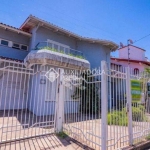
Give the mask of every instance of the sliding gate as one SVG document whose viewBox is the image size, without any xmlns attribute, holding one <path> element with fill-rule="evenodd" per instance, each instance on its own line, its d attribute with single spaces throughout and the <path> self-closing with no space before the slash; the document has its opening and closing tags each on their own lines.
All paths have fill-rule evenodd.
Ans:
<svg viewBox="0 0 150 150">
<path fill-rule="evenodd" d="M 4 61 L 0 63 L 0 143 L 20 139 L 41 135 L 52 133 L 54 132 L 55 122 L 56 93 L 57 83 L 57 79 L 58 75 L 54 68 L 50 68 L 49 66 L 44 66 L 36 65 L 29 69 L 26 68 L 23 63 L 15 62 Z M 55 79 L 52 78 L 51 75 L 55 75 Z"/>
</svg>

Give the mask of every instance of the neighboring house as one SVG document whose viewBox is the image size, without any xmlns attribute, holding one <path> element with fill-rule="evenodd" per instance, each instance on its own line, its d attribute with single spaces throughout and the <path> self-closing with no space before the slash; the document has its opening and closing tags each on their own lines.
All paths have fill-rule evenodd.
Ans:
<svg viewBox="0 0 150 150">
<path fill-rule="evenodd" d="M 93 68 L 99 67 L 102 60 L 106 60 L 109 65 L 110 61 L 110 52 L 115 50 L 119 47 L 115 43 L 110 41 L 97 39 L 87 38 L 80 36 L 38 18 L 30 15 L 21 26 L 19 29 L 5 24 L 0 24 L 0 62 L 1 67 L 0 76 L 0 84 L 1 88 L 0 101 L 0 110 L 7 109 L 28 109 L 38 116 L 54 114 L 54 109 L 56 98 L 57 97 L 56 92 L 57 82 L 50 82 L 44 75 L 50 68 L 54 68 L 55 71 L 52 73 L 59 72 L 59 68 L 63 68 L 65 71 L 72 70 L 76 69 L 77 70 Z"/>
<path fill-rule="evenodd" d="M 125 71 L 125 68 L 129 66 L 131 71 L 132 77 L 138 77 L 138 76 L 141 72 L 145 71 L 145 69 L 150 67 L 150 63 L 147 57 L 145 57 L 145 53 L 146 51 L 144 49 L 137 47 L 133 45 L 128 45 L 130 46 L 125 46 L 119 49 L 119 56 L 118 58 L 114 57 L 111 57 L 111 69 L 117 70 L 123 72 Z M 115 87 L 111 89 L 114 89 L 111 92 L 115 93 L 113 97 L 111 98 L 116 100 L 114 104 L 116 107 L 117 103 L 117 100 L 121 100 L 125 99 L 125 95 L 123 94 L 125 90 L 125 80 L 121 79 L 117 79 L 113 78 L 111 80 L 111 86 Z M 129 52 L 129 56 L 128 54 Z"/>
<path fill-rule="evenodd" d="M 133 74 L 139 74 L 139 73 L 144 71 L 144 70 L 150 66 L 150 63 L 147 57 L 145 57 L 145 50 L 141 48 L 137 47 L 133 45 L 129 45 L 131 46 L 126 46 L 119 49 L 119 56 L 118 58 L 112 57 L 111 58 L 111 64 L 112 68 L 116 68 L 115 67 L 119 69 L 119 67 L 124 66 L 122 67 L 126 67 L 128 66 L 133 69 Z M 129 61 L 128 58 L 128 48 L 129 50 Z"/>
</svg>

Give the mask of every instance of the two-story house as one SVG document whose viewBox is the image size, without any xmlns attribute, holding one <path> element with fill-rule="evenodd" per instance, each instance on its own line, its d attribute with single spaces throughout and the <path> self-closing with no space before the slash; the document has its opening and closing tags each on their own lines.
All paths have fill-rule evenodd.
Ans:
<svg viewBox="0 0 150 150">
<path fill-rule="evenodd" d="M 9 122 L 9 126 L 5 132 L 6 134 L 11 131 L 15 131 L 10 139 L 12 138 L 28 136 L 40 135 L 46 132 L 50 134 L 50 129 L 54 129 L 55 123 L 55 118 L 60 116 L 58 115 L 63 112 L 58 106 L 65 106 L 64 110 L 67 113 L 75 113 L 79 112 L 79 107 L 80 101 L 77 99 L 73 100 L 72 96 L 77 86 L 78 74 L 75 73 L 79 71 L 94 68 L 99 68 L 102 60 L 106 60 L 109 65 L 110 61 L 110 52 L 114 51 L 118 48 L 117 44 L 111 41 L 83 37 L 61 28 L 46 21 L 30 15 L 23 23 L 19 29 L 5 24 L 0 23 L 0 112 L 1 110 L 0 116 L 4 121 L 0 122 L 0 133 L 3 137 L 4 142 L 8 140 L 7 136 L 3 132 L 5 129 L 5 121 Z M 27 130 L 28 134 L 18 136 L 17 132 L 22 129 Z M 77 71 L 70 75 L 65 76 L 70 70 Z M 40 131 L 37 133 L 33 132 L 38 130 Z M 72 84 L 76 86 L 72 87 L 71 88 Z M 63 100 L 66 103 L 63 105 Z M 32 132 L 29 131 L 32 127 Z M 15 130 L 11 127 L 17 128 Z M 58 120 L 63 118 L 59 117 Z M 65 90 L 67 92 L 61 92 Z M 56 116 L 56 110 L 58 111 Z M 35 128 L 39 127 L 39 129 Z M 18 133 L 22 134 L 22 132 Z"/>
<path fill-rule="evenodd" d="M 110 41 L 83 37 L 61 28 L 48 22 L 38 18 L 30 15 L 24 22 L 19 29 L 11 26 L 0 23 L 0 44 L 1 68 L 6 68 L 16 61 L 21 65 L 29 69 L 33 68 L 37 71 L 42 68 L 37 65 L 47 65 L 52 66 L 56 68 L 77 69 L 77 70 L 82 69 L 86 69 L 99 67 L 102 60 L 106 60 L 109 65 L 110 61 L 110 52 L 116 50 L 118 46 L 113 42 Z M 21 74 L 16 75 L 4 72 L 8 75 L 8 79 L 1 78 L 1 82 L 5 79 L 5 89 L 2 96 L 6 98 L 6 102 L 1 102 L 0 109 L 4 109 L 5 106 L 9 108 L 14 107 L 13 104 L 13 96 L 9 96 L 12 98 L 6 97 L 7 88 L 14 87 L 18 88 L 13 90 L 17 90 L 16 92 L 19 97 L 18 93 L 23 96 L 23 92 L 26 94 L 23 99 L 28 99 L 28 89 L 36 87 L 36 91 L 30 93 L 37 93 L 32 95 L 32 99 L 36 99 L 41 94 L 40 90 L 37 86 L 36 81 L 33 81 L 33 87 L 27 86 L 29 87 L 23 88 L 27 91 L 20 90 L 18 87 L 19 83 L 23 84 L 20 76 Z M 22 108 L 27 108 L 25 101 L 23 106 L 20 102 L 19 106 L 15 101 L 16 108 L 20 106 Z M 47 99 L 55 99 L 55 93 L 54 95 Z M 12 75 L 18 79 L 12 79 Z M 21 99 L 18 97 L 18 102 Z M 36 74 L 34 78 L 37 78 Z M 8 104 L 7 101 L 11 101 Z M 41 81 L 40 79 L 35 79 Z M 15 92 L 13 91 L 10 94 Z M 16 80 L 20 79 L 20 81 Z"/>
<path fill-rule="evenodd" d="M 1 77 L 0 81 L 1 87 L 0 110 L 8 109 L 27 109 L 32 110 L 33 113 L 37 115 L 53 113 L 46 109 L 44 111 L 45 104 L 47 104 L 47 101 L 54 101 L 56 98 L 56 83 L 50 83 L 43 77 L 42 73 L 48 71 L 52 66 L 56 71 L 58 68 L 62 68 L 66 70 L 75 70 L 94 68 L 99 67 L 102 60 L 106 60 L 109 65 L 110 61 L 110 52 L 117 49 L 118 45 L 113 42 L 105 40 L 89 38 L 86 38 L 75 34 L 34 16 L 30 15 L 24 22 L 19 29 L 5 24 L 0 24 L 0 56 L 1 72 L 0 70 Z M 45 93 L 42 91 L 46 91 L 46 96 L 40 96 Z M 38 100 L 39 106 L 34 107 Z M 52 104 L 49 103 L 50 106 L 52 107 Z M 40 101 L 46 101 L 44 103 Z M 39 111 L 40 108 L 43 111 Z"/>
</svg>

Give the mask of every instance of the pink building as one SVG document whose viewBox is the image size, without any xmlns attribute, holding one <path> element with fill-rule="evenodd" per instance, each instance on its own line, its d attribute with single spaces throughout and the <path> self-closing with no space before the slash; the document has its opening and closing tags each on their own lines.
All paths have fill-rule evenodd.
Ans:
<svg viewBox="0 0 150 150">
<path fill-rule="evenodd" d="M 139 72 L 143 71 L 150 66 L 150 62 L 146 56 L 145 58 L 145 50 L 141 48 L 137 47 L 133 45 L 128 46 L 130 47 L 126 46 L 119 49 L 119 58 L 111 57 L 111 64 L 112 68 L 116 67 L 120 68 L 122 66 L 127 67 L 128 65 L 128 47 L 129 49 L 129 67 L 133 69 L 134 74 L 138 74 Z"/>
</svg>

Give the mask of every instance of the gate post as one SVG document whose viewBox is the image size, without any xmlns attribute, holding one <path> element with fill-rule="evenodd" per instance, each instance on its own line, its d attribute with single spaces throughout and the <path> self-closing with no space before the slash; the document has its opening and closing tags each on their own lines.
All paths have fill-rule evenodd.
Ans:
<svg viewBox="0 0 150 150">
<path fill-rule="evenodd" d="M 132 119 L 132 105 L 131 90 L 131 84 L 130 73 L 130 69 L 128 66 L 126 69 L 126 89 L 127 103 L 127 108 L 128 122 L 128 133 L 129 141 L 129 145 L 133 145 L 133 134 Z"/>
<path fill-rule="evenodd" d="M 107 148 L 107 118 L 108 102 L 108 88 L 107 83 L 108 85 L 107 80 L 107 65 L 105 61 L 101 61 L 101 72 L 102 70 L 101 79 L 101 148 L 102 150 L 106 150 Z"/>
<path fill-rule="evenodd" d="M 64 111 L 64 101 L 63 97 L 64 99 L 63 90 L 64 92 L 63 85 L 63 77 L 64 69 L 60 69 L 59 67 L 59 76 L 57 85 L 57 89 L 56 94 L 57 92 L 56 97 L 57 95 L 56 100 L 56 127 L 55 131 L 58 133 L 63 131 L 63 127 Z"/>
</svg>

